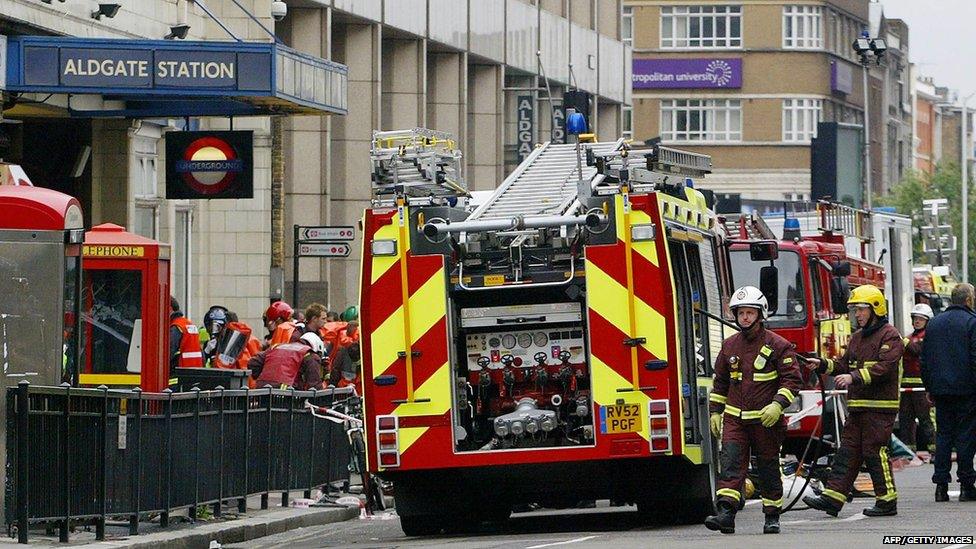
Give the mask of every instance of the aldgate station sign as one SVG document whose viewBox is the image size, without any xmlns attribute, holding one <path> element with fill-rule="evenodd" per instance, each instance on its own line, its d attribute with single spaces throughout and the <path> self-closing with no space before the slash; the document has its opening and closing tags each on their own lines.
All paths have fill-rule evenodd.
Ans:
<svg viewBox="0 0 976 549">
<path fill-rule="evenodd" d="M 63 64 L 62 77 L 72 76 L 111 77 L 150 77 L 150 66 L 147 60 L 128 60 L 69 58 Z M 235 72 L 235 62 L 182 61 L 158 61 L 155 71 L 156 77 L 164 79 L 169 78 L 184 78 L 233 79 Z"/>
</svg>

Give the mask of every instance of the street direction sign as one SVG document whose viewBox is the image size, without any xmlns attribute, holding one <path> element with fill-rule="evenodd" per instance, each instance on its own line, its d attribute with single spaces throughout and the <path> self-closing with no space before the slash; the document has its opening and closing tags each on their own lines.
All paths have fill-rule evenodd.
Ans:
<svg viewBox="0 0 976 549">
<path fill-rule="evenodd" d="M 305 257 L 348 257 L 351 252 L 351 247 L 348 243 L 338 242 L 311 242 L 307 243 L 303 242 L 298 244 L 298 256 Z"/>
<path fill-rule="evenodd" d="M 298 239 L 302 241 L 312 241 L 316 242 L 329 241 L 353 241 L 355 233 L 353 226 L 307 226 L 303 227 L 299 227 Z"/>
</svg>

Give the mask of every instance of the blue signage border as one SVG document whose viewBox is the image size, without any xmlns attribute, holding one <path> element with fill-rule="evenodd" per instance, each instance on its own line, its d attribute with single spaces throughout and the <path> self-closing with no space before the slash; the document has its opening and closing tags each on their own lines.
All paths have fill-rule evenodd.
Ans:
<svg viewBox="0 0 976 549">
<path fill-rule="evenodd" d="M 35 36 L 17 36 L 8 38 L 7 51 L 6 91 L 15 92 L 82 94 L 98 94 L 132 103 L 133 108 L 120 111 L 72 111 L 72 115 L 105 116 L 132 115 L 131 109 L 143 116 L 160 115 L 246 114 L 346 114 L 348 69 L 344 65 L 309 55 L 275 43 L 105 39 Z"/>
</svg>

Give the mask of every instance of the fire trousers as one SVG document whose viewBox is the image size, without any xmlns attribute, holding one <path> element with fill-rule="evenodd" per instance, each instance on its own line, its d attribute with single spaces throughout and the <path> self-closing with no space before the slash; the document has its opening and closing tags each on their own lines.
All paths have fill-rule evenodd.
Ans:
<svg viewBox="0 0 976 549">
<path fill-rule="evenodd" d="M 779 464 L 779 456 L 786 426 L 781 422 L 768 429 L 757 421 L 744 422 L 740 419 L 725 415 L 723 424 L 722 446 L 719 458 L 721 469 L 716 493 L 718 502 L 725 502 L 737 509 L 744 496 L 741 491 L 747 474 L 751 452 L 757 456 L 758 478 L 758 489 L 762 498 L 764 514 L 778 514 L 783 504 L 783 488 Z"/>
<path fill-rule="evenodd" d="M 919 451 L 928 451 L 930 444 L 934 443 L 935 430 L 931 418 L 931 404 L 930 406 L 926 392 L 908 392 L 901 395 L 898 419 L 899 427 L 898 437 L 906 444 L 915 448 Z"/>
<path fill-rule="evenodd" d="M 889 459 L 888 449 L 895 418 L 895 413 L 867 411 L 852 411 L 844 427 L 841 439 L 841 445 L 834 457 L 833 465 L 823 495 L 833 500 L 839 509 L 845 504 L 862 464 L 868 469 L 874 488 L 877 502 L 893 502 L 898 499 Z"/>
</svg>

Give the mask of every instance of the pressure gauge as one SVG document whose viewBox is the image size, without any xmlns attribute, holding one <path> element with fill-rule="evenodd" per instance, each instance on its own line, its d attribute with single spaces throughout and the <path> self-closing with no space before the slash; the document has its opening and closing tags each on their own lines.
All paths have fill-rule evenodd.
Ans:
<svg viewBox="0 0 976 549">
<path fill-rule="evenodd" d="M 533 338 L 532 334 L 527 332 L 523 332 L 518 335 L 518 342 L 519 346 L 523 348 L 527 348 L 531 346 L 533 342 Z"/>
<path fill-rule="evenodd" d="M 548 341 L 548 336 L 543 332 L 539 332 L 534 335 L 534 339 L 533 341 L 535 345 L 539 347 L 543 347 L 547 345 Z"/>
<path fill-rule="evenodd" d="M 502 338 L 502 348 L 507 349 L 512 349 L 516 346 L 517 342 L 515 336 L 511 334 L 505 334 Z"/>
</svg>

